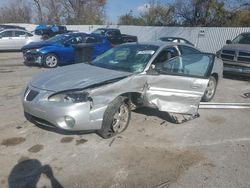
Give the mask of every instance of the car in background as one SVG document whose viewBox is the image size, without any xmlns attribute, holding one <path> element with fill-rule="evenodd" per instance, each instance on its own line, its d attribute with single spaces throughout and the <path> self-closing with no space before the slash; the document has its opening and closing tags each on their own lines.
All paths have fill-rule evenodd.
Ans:
<svg viewBox="0 0 250 188">
<path fill-rule="evenodd" d="M 187 115 L 191 117 L 197 115 L 200 102 L 202 97 L 207 94 L 206 92 L 209 86 L 209 82 L 214 79 L 218 82 L 222 76 L 222 70 L 223 64 L 221 60 L 216 58 L 214 54 L 198 53 L 193 53 L 181 55 L 180 50 L 182 46 L 193 49 L 193 47 L 182 45 L 178 46 L 174 43 L 153 42 L 149 43 L 128 43 L 116 46 L 98 57 L 89 64 L 84 63 L 64 67 L 44 72 L 37 75 L 31 80 L 24 92 L 23 97 L 23 105 L 25 117 L 33 123 L 47 127 L 59 129 L 67 131 L 95 131 L 104 138 L 109 138 L 124 131 L 127 127 L 130 120 L 131 108 L 137 108 L 143 106 L 151 107 L 170 113 Z"/>
<path fill-rule="evenodd" d="M 25 30 L 17 29 L 3 29 L 5 30 L 0 30 L 0 51 L 20 51 L 22 47 L 32 42 L 34 42 L 41 41 L 41 37 L 37 35 L 35 35 Z"/>
<path fill-rule="evenodd" d="M 223 46 L 217 53 L 217 56 L 223 60 L 224 64 L 224 74 L 233 74 L 250 77 L 250 32 L 244 32 L 246 33 L 242 33 L 232 40 L 227 40 L 226 43 L 228 45 Z"/>
<path fill-rule="evenodd" d="M 178 43 L 187 44 L 192 46 L 196 46 L 189 41 L 183 38 L 177 37 L 163 37 L 159 38 L 160 41 L 169 42 L 174 42 Z"/>
<path fill-rule="evenodd" d="M 0 24 L 0 30 L 7 29 L 17 29 L 26 30 L 26 28 L 24 27 L 19 26 L 15 25 L 12 25 Z"/>
<path fill-rule="evenodd" d="M 52 37 L 56 35 L 71 32 L 69 31 L 68 31 L 66 26 L 58 25 L 48 25 L 40 24 L 35 28 L 34 33 L 37 35 L 41 35 L 43 40 L 45 40 Z"/>
<path fill-rule="evenodd" d="M 106 36 L 113 45 L 118 45 L 124 43 L 133 42 L 137 42 L 138 40 L 137 36 L 128 35 L 124 34 L 121 34 L 120 30 L 119 29 L 111 28 L 100 28 L 96 29 L 96 30 L 92 32 L 92 34 L 96 34 L 104 36 Z"/>
<path fill-rule="evenodd" d="M 67 65 L 75 63 L 76 59 L 76 49 L 78 49 L 78 45 L 84 44 L 88 49 L 90 48 L 91 54 L 86 55 L 91 55 L 90 60 L 95 58 L 99 55 L 110 49 L 112 46 L 106 37 L 96 35 L 77 32 L 73 32 L 71 33 L 63 34 L 55 36 L 45 41 L 38 42 L 32 43 L 23 47 L 22 50 L 26 66 L 27 65 L 35 64 L 42 65 L 49 68 L 53 68 L 58 66 Z"/>
</svg>

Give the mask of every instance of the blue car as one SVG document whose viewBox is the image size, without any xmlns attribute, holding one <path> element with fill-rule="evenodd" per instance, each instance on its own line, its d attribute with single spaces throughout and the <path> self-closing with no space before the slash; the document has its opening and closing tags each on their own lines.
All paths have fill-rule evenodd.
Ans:
<svg viewBox="0 0 250 188">
<path fill-rule="evenodd" d="M 106 37 L 101 36 L 92 34 L 81 33 L 79 32 L 75 33 L 71 33 L 63 34 L 55 36 L 45 41 L 31 43 L 27 45 L 22 48 L 23 55 L 26 65 L 35 64 L 42 65 L 49 68 L 53 68 L 59 66 L 67 65 L 79 62 L 84 60 L 89 61 L 95 59 L 99 55 L 112 48 L 112 45 Z"/>
</svg>

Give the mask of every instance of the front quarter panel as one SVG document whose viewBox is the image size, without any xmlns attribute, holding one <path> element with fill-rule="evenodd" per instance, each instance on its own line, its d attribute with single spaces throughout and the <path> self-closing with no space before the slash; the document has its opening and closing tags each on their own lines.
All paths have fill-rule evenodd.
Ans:
<svg viewBox="0 0 250 188">
<path fill-rule="evenodd" d="M 92 121 L 96 120 L 101 121 L 104 113 L 108 105 L 117 97 L 123 94 L 136 92 L 134 93 L 143 93 L 146 81 L 145 75 L 141 74 L 137 74 L 139 75 L 133 75 L 111 84 L 105 85 L 91 89 L 90 93 L 90 97 L 91 97 L 93 101 L 92 108 L 90 114 L 90 120 Z"/>
</svg>

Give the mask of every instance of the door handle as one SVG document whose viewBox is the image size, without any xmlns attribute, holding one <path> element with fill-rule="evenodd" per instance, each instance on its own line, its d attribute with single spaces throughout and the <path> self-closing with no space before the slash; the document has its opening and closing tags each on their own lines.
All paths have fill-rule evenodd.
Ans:
<svg viewBox="0 0 250 188">
<path fill-rule="evenodd" d="M 194 84 L 190 87 L 193 89 L 197 89 L 202 88 L 202 84 Z"/>
</svg>

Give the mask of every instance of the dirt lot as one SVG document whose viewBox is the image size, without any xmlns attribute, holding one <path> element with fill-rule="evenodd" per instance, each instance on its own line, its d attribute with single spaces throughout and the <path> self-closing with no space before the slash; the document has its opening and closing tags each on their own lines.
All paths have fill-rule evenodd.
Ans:
<svg viewBox="0 0 250 188">
<path fill-rule="evenodd" d="M 147 108 L 138 110 L 132 113 L 132 119 L 129 127 L 123 134 L 111 139 L 105 140 L 93 133 L 73 135 L 61 134 L 44 130 L 26 121 L 24 117 L 21 102 L 21 94 L 22 90 L 34 74 L 46 70 L 38 67 L 27 67 L 22 64 L 22 56 L 18 53 L 0 53 L 0 60 L 0 172 L 0 187 L 70 187 L 74 188 L 83 187 L 112 187 L 141 187 L 150 188 L 169 187 L 173 188 L 210 187 L 241 188 L 250 187 L 250 109 L 234 110 L 199 110 L 201 117 L 182 124 L 173 124 L 167 121 L 166 114 Z M 214 101 L 221 102 L 250 102 L 250 98 L 243 98 L 242 93 L 250 91 L 250 82 L 246 81 L 230 79 L 223 79 L 220 84 Z"/>
</svg>

